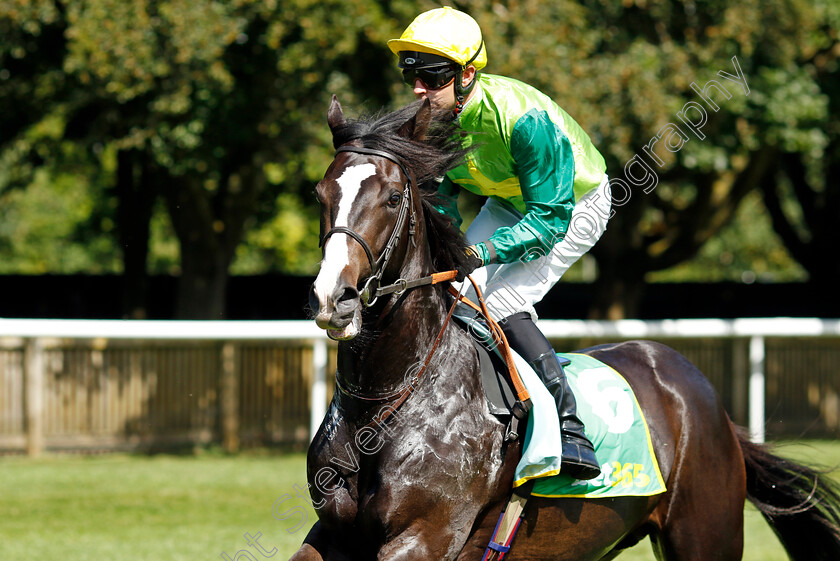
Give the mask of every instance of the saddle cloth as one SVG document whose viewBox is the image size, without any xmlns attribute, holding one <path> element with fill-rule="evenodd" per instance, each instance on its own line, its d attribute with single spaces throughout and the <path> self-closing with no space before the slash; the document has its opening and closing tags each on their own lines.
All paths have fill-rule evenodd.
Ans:
<svg viewBox="0 0 840 561">
<path fill-rule="evenodd" d="M 589 481 L 580 481 L 562 473 L 549 477 L 541 477 L 535 482 L 532 495 L 546 497 L 575 497 L 602 498 L 622 496 L 648 496 L 663 493 L 666 489 L 653 449 L 647 422 L 630 386 L 619 373 L 599 360 L 584 354 L 562 353 L 558 355 L 570 359 L 572 363 L 565 367 L 566 375 L 577 402 L 578 415 L 584 423 L 586 434 L 593 444 L 602 469 L 601 475 Z M 525 483 L 518 475 L 514 485 Z M 529 447 L 526 433 L 525 448 Z"/>
<path fill-rule="evenodd" d="M 585 425 L 585 432 L 594 446 L 603 471 L 595 479 L 584 481 L 574 479 L 560 471 L 561 447 L 559 421 L 553 398 L 529 365 L 514 352 L 514 360 L 521 377 L 531 396 L 533 406 L 529 414 L 521 459 L 517 466 L 514 482 L 515 488 L 530 480 L 535 480 L 531 495 L 545 497 L 570 497 L 603 498 L 622 496 L 649 496 L 665 492 L 666 488 L 653 449 L 647 423 L 629 384 L 619 373 L 599 360 L 584 354 L 562 353 L 557 355 L 572 361 L 564 369 L 577 402 L 578 415 Z M 492 350 L 488 351 L 486 332 L 480 323 L 459 317 L 473 336 L 481 359 L 485 392 L 490 410 L 495 415 L 509 415 L 514 399 L 504 376 L 499 373 L 505 366 Z"/>
</svg>

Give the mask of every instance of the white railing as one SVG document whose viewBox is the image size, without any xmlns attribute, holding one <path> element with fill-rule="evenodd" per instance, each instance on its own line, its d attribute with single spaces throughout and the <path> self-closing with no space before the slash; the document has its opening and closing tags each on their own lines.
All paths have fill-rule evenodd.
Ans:
<svg viewBox="0 0 840 561">
<path fill-rule="evenodd" d="M 314 378 L 310 407 L 310 435 L 315 433 L 325 413 L 327 389 L 326 384 L 327 347 L 328 338 L 312 321 L 160 321 L 0 319 L 0 338 L 19 338 L 25 341 L 27 380 L 26 418 L 34 421 L 27 424 L 29 448 L 37 451 L 42 445 L 37 420 L 43 405 L 38 399 L 40 382 L 42 340 L 51 338 L 92 340 L 129 339 L 133 340 L 296 341 L 312 345 Z M 840 337 L 840 319 L 794 318 L 728 319 L 682 319 L 653 321 L 631 320 L 608 321 L 568 320 L 541 320 L 538 324 L 549 339 L 575 338 L 652 339 L 707 338 L 749 339 L 749 427 L 753 440 L 764 442 L 764 421 L 765 376 L 764 372 L 765 337 Z"/>
<path fill-rule="evenodd" d="M 638 339 L 723 338 L 749 338 L 748 420 L 751 437 L 755 442 L 765 442 L 765 337 L 821 337 L 840 336 L 840 319 L 798 318 L 745 318 L 741 319 L 683 319 L 648 321 L 638 320 L 601 321 L 585 320 L 540 320 L 540 327 L 548 338 L 575 337 Z"/>
</svg>

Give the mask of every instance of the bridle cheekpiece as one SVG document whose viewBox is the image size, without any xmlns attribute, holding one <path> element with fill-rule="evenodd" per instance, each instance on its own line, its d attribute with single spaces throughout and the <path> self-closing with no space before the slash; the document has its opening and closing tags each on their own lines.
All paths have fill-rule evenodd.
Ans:
<svg viewBox="0 0 840 561">
<path fill-rule="evenodd" d="M 410 240 L 414 243 L 416 220 L 413 208 L 413 200 L 411 188 L 411 176 L 402 161 L 395 155 L 387 151 L 349 145 L 343 145 L 337 149 L 336 154 L 346 152 L 377 156 L 387 159 L 398 165 L 405 177 L 405 181 L 401 203 L 394 229 L 381 255 L 376 260 L 371 248 L 361 235 L 348 228 L 340 226 L 332 228 L 321 238 L 320 247 L 324 245 L 329 237 L 336 233 L 344 233 L 359 243 L 365 252 L 371 268 L 371 274 L 366 281 L 360 295 L 360 300 L 365 307 L 373 306 L 379 297 L 384 294 L 395 293 L 399 294 L 410 288 L 412 283 L 404 279 L 398 279 L 396 283 L 384 287 L 380 287 L 380 282 L 392 254 L 399 242 L 407 220 L 409 224 L 408 232 Z"/>
</svg>

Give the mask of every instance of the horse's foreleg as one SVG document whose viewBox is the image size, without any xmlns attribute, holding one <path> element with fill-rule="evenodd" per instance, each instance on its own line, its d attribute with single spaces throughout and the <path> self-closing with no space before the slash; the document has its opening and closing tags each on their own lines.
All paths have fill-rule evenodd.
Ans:
<svg viewBox="0 0 840 561">
<path fill-rule="evenodd" d="M 313 547 L 310 544 L 304 543 L 295 554 L 291 557 L 289 561 L 324 561 L 322 555 Z"/>
<path fill-rule="evenodd" d="M 502 510 L 503 504 L 499 503 L 482 515 L 475 525 L 474 529 L 467 542 L 457 557 L 457 561 L 479 561 L 483 558 L 484 554 L 493 535 L 497 522 Z"/>
<path fill-rule="evenodd" d="M 466 532 L 459 530 L 457 524 L 447 524 L 445 516 L 434 520 L 422 520 L 418 521 L 382 546 L 377 554 L 377 561 L 425 561 L 431 559 L 443 561 L 450 561 L 456 558 L 467 538 Z"/>
<path fill-rule="evenodd" d="M 347 561 L 350 559 L 341 552 L 330 547 L 328 537 L 322 527 L 320 522 L 316 522 L 308 534 L 299 550 L 291 557 L 289 561 Z"/>
</svg>

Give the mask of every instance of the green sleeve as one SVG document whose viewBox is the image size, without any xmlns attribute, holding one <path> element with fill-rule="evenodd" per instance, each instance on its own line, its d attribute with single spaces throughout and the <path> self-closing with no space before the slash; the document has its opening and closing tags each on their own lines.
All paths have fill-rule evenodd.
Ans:
<svg viewBox="0 0 840 561">
<path fill-rule="evenodd" d="M 558 126 L 553 123 L 546 112 L 533 109 L 524 115 L 516 122 L 511 137 L 511 155 L 515 161 L 526 212 L 521 221 L 511 227 L 499 228 L 489 239 L 497 255 L 496 261 L 500 263 L 511 263 L 520 260 L 529 261 L 544 255 L 566 235 L 575 203 L 573 186 L 575 174 L 574 157 L 570 141 Z"/>
<path fill-rule="evenodd" d="M 460 191 L 460 187 L 452 182 L 448 177 L 445 177 L 438 187 L 435 208 L 441 213 L 453 219 L 455 225 L 460 228 L 462 222 L 462 218 L 459 212 L 457 202 Z"/>
</svg>

